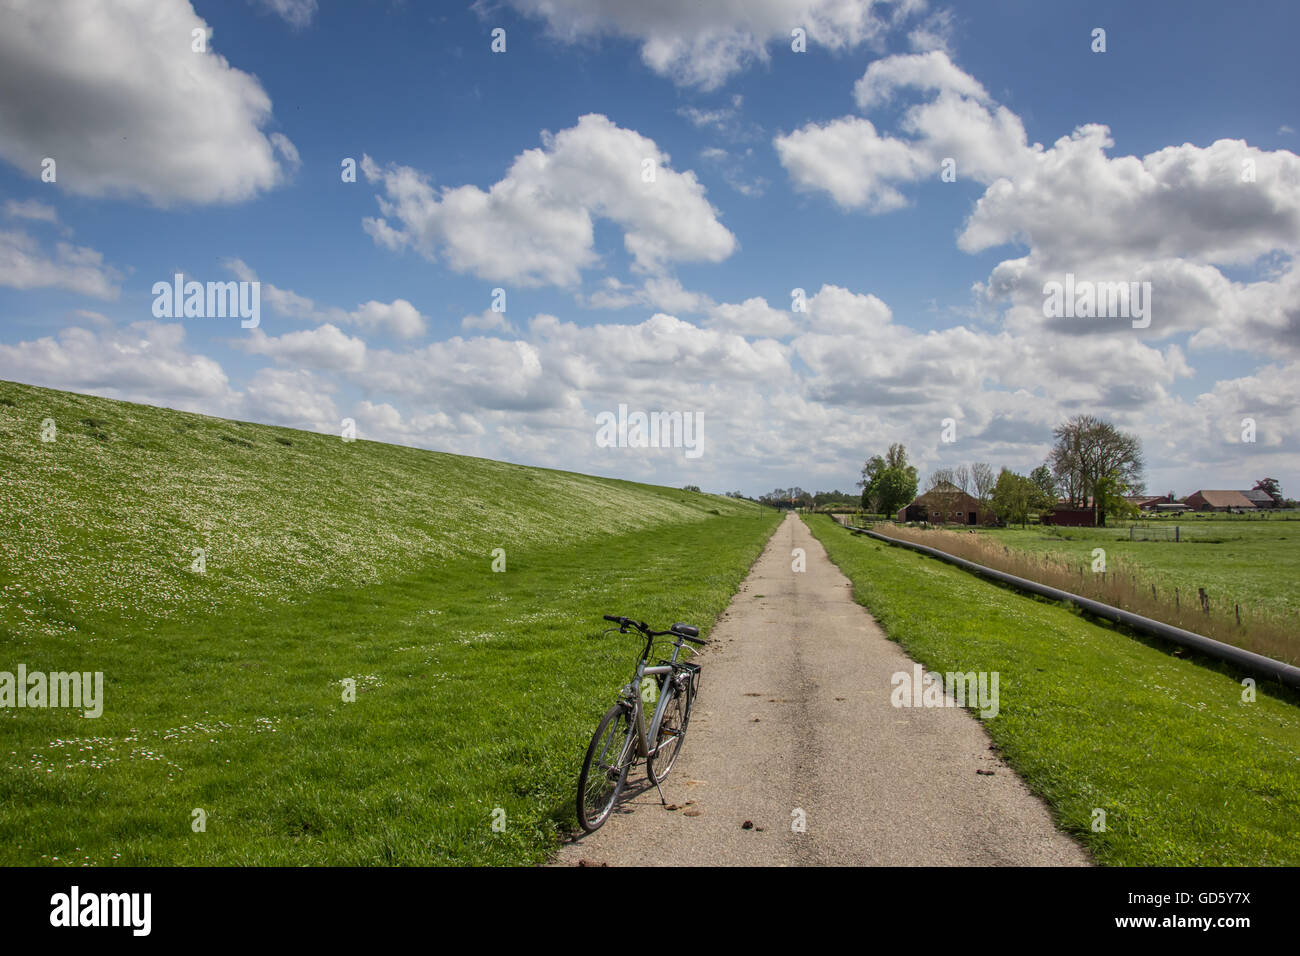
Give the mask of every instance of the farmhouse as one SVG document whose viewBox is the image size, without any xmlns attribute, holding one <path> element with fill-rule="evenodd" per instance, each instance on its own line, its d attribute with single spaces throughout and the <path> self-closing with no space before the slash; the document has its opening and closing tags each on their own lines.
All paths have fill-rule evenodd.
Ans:
<svg viewBox="0 0 1300 956">
<path fill-rule="evenodd" d="M 1077 508 L 1067 504 L 1056 504 L 1051 512 L 1042 515 L 1040 520 L 1042 524 L 1049 525 L 1089 527 L 1095 525 L 1096 517 L 1092 507 Z"/>
<path fill-rule="evenodd" d="M 1157 496 L 1141 495 L 1139 496 L 1124 496 L 1126 501 L 1133 505 L 1142 511 L 1154 511 L 1157 505 L 1168 503 L 1172 500 L 1168 495 Z"/>
<path fill-rule="evenodd" d="M 1277 502 L 1266 492 L 1258 488 L 1247 491 L 1240 492 L 1253 503 L 1256 508 L 1267 509 L 1276 508 Z"/>
<path fill-rule="evenodd" d="M 978 499 L 950 484 L 942 484 L 919 496 L 897 513 L 896 517 L 899 522 L 926 522 L 934 524 L 949 523 L 967 525 L 996 524 L 996 517 L 990 509 L 981 504 Z"/>
<path fill-rule="evenodd" d="M 1252 510 L 1257 506 L 1244 492 L 1233 490 L 1198 490 L 1185 498 L 1183 502 L 1190 510 L 1203 511 L 1226 512 L 1236 510 Z"/>
</svg>

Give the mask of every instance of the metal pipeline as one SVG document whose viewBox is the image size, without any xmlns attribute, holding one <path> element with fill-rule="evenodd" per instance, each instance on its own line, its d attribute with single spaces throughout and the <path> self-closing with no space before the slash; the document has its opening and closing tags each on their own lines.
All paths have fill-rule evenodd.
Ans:
<svg viewBox="0 0 1300 956">
<path fill-rule="evenodd" d="M 1300 689 L 1300 668 L 1253 652 L 1249 651 L 1152 619 L 1084 597 L 975 563 L 928 546 L 893 538 L 868 529 L 844 524 L 846 528 L 892 545 L 901 546 L 940 559 L 973 573 L 1055 601 L 1070 603 L 1093 615 L 1128 626 L 1137 631 L 1157 637 L 1224 661 L 1250 673 L 1276 680 L 1290 687 Z"/>
</svg>

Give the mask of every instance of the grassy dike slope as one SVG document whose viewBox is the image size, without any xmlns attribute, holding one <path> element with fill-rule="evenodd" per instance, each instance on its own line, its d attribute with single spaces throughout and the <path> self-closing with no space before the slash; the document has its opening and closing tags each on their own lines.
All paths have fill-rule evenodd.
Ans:
<svg viewBox="0 0 1300 956">
<path fill-rule="evenodd" d="M 106 702 L 98 720 L 58 709 L 0 709 L 0 863 L 123 864 L 521 863 L 539 861 L 573 820 L 572 795 L 582 749 L 636 654 L 629 638 L 596 639 L 607 611 L 712 624 L 775 526 L 777 516 L 725 498 L 213 418 L 0 382 L 0 670 L 103 671 Z M 506 572 L 491 571 L 495 548 L 505 549 Z M 344 679 L 356 680 L 356 702 L 342 701 Z M 40 441 L 45 418 L 57 425 L 55 442 Z M 205 572 L 191 571 L 195 547 L 204 549 Z"/>
<path fill-rule="evenodd" d="M 1295 865 L 1300 862 L 1300 705 L 1261 686 L 1255 703 L 1242 702 L 1242 686 L 1230 675 L 1088 621 L 1068 609 L 1002 589 L 935 559 L 850 534 L 821 515 L 808 525 L 853 584 L 855 597 L 913 657 L 932 670 L 1000 672 L 1000 714 L 984 724 L 1007 760 L 1052 807 L 1061 826 L 1081 839 L 1101 862 L 1113 865 Z M 1092 832 L 1094 807 L 1106 811 L 1106 832 Z"/>
</svg>

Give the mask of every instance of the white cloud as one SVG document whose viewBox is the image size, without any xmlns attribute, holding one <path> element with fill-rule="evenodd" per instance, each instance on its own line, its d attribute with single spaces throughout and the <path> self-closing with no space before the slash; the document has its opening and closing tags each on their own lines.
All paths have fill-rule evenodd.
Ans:
<svg viewBox="0 0 1300 956">
<path fill-rule="evenodd" d="M 236 348 L 275 360 L 236 390 L 216 363 L 186 350 L 181 324 L 66 330 L 57 337 L 0 347 L 0 377 L 332 432 L 338 429 L 337 397 L 344 386 L 363 395 L 351 408 L 362 437 L 678 485 L 689 482 L 716 488 L 852 480 L 865 452 L 901 440 L 922 468 L 954 463 L 938 435 L 943 417 L 957 418 L 961 461 L 985 459 L 1024 470 L 1042 462 L 1054 423 L 1085 408 L 1138 432 L 1153 455 L 1179 464 L 1178 475 L 1158 474 L 1155 483 L 1211 484 L 1242 466 L 1225 443 L 1246 414 L 1260 422 L 1260 445 L 1246 450 L 1260 474 L 1279 472 L 1300 433 L 1300 363 L 1278 363 L 1185 400 L 1174 396 L 1174 385 L 1194 374 L 1177 344 L 1158 348 L 1127 335 L 1077 337 L 1033 327 L 978 330 L 960 326 L 922 334 L 896 321 L 888 305 L 874 295 L 826 284 L 809 297 L 807 313 L 780 312 L 760 297 L 713 306 L 704 327 L 661 312 L 637 323 L 580 325 L 548 315 L 535 315 L 523 332 L 454 338 L 413 348 L 372 349 L 332 325 L 270 338 L 259 329 L 235 341 Z M 706 457 L 688 464 L 679 451 L 602 450 L 594 445 L 595 415 L 623 403 L 635 409 L 700 412 L 706 423 Z"/>
<path fill-rule="evenodd" d="M 7 200 L 4 207 L 5 217 L 57 223 L 58 217 L 56 209 L 52 206 L 34 199 L 30 199 L 25 201 Z"/>
<path fill-rule="evenodd" d="M 721 131 L 734 117 L 736 111 L 726 108 L 714 110 L 706 110 L 687 106 L 677 108 L 677 113 L 687 119 L 697 128 L 711 128 Z"/>
<path fill-rule="evenodd" d="M 388 303 L 372 300 L 362 304 L 350 312 L 346 313 L 347 320 L 365 330 L 388 333 L 399 339 L 408 339 L 417 338 L 425 333 L 427 319 L 408 301 L 400 298 Z"/>
<path fill-rule="evenodd" d="M 986 305 L 1005 304 L 1004 326 L 1018 333 L 1052 332 L 1069 338 L 1111 336 L 1122 327 L 1126 339 L 1157 340 L 1192 331 L 1191 348 L 1300 349 L 1300 311 L 1295 304 L 1300 285 L 1293 259 L 1300 251 L 1300 158 L 1290 151 L 1265 151 L 1238 140 L 1219 140 L 1205 147 L 1182 143 L 1141 156 L 1108 157 L 1113 142 L 1105 125 L 1085 124 L 1047 148 L 1028 142 L 1022 122 L 1012 111 L 993 102 L 981 84 L 953 64 L 945 52 L 936 51 L 888 57 L 873 62 L 854 88 L 857 105 L 867 110 L 892 101 L 904 89 L 920 91 L 929 99 L 906 106 L 897 123 L 905 138 L 880 132 L 866 118 L 846 117 L 808 126 L 775 140 L 778 155 L 797 188 L 825 192 L 841 207 L 880 214 L 907 204 L 899 184 L 937 176 L 945 159 L 953 159 L 957 177 L 987 184 L 958 237 L 958 248 L 973 253 L 1008 244 L 1027 245 L 1028 254 L 1001 262 L 976 290 Z M 1089 282 L 1151 282 L 1151 327 L 1135 331 L 1129 322 L 1043 318 L 1043 284 L 1063 281 L 1067 272 Z M 1250 267 L 1265 262 L 1259 279 L 1232 281 L 1220 267 Z"/>
<path fill-rule="evenodd" d="M 331 394 L 336 389 L 331 383 L 306 370 L 259 369 L 252 377 L 240 399 L 239 409 L 245 414 L 255 414 L 258 421 L 323 432 L 338 431 L 342 420 Z"/>
<path fill-rule="evenodd" d="M 672 261 L 718 262 L 730 255 L 736 245 L 734 236 L 722 225 L 692 172 L 677 172 L 654 142 L 634 131 L 618 127 L 603 115 L 587 114 L 575 126 L 554 135 L 543 133 L 543 148 L 526 150 L 516 158 L 505 178 L 484 191 L 470 184 L 436 192 L 421 173 L 403 165 L 381 168 L 368 156 L 363 157 L 362 170 L 370 182 L 379 182 L 384 192 L 378 198 L 383 217 L 365 219 L 364 229 L 380 244 L 393 249 L 411 247 L 432 261 L 440 254 L 453 269 L 496 281 L 509 281 L 524 285 L 577 285 L 582 270 L 596 265 L 593 218 L 604 218 L 622 228 L 624 245 L 639 270 L 656 274 Z M 645 161 L 653 163 L 654 182 L 642 180 Z"/>
<path fill-rule="evenodd" d="M 866 118 L 846 116 L 821 124 L 814 122 L 773 140 L 778 156 L 798 189 L 827 192 L 839 206 L 875 214 L 889 212 L 905 206 L 909 201 L 896 186 L 926 178 L 938 179 L 945 160 L 953 160 L 957 177 L 987 183 L 1026 170 L 1042 147 L 1028 145 L 1022 122 L 1013 112 L 992 102 L 981 84 L 953 64 L 946 53 L 936 50 L 921 54 L 891 56 L 874 61 L 855 85 L 855 99 L 860 109 L 868 110 L 890 102 L 901 89 L 915 89 L 934 95 L 931 101 L 913 104 L 903 112 L 899 125 L 909 139 L 882 133 Z"/>
<path fill-rule="evenodd" d="M 102 253 L 88 247 L 75 246 L 65 242 L 56 242 L 53 256 L 48 255 L 33 238 L 20 231 L 0 232 L 0 285 L 21 289 L 60 288 L 102 299 L 117 299 L 120 293 L 121 272 L 104 264 Z"/>
<path fill-rule="evenodd" d="M 657 310 L 676 313 L 700 314 L 709 311 L 716 305 L 709 295 L 685 289 L 677 278 L 665 276 L 647 278 L 639 289 L 610 275 L 601 281 L 598 289 L 590 295 L 577 295 L 578 301 L 588 308 L 623 309 L 638 305 L 651 307 Z"/>
<path fill-rule="evenodd" d="M 104 0 L 100 2 L 49 2 L 45 0 L 9 0 L 0 37 L 0 156 L 33 177 L 39 177 L 45 157 L 56 161 L 58 187 L 78 195 L 143 198 L 157 205 L 243 201 L 282 182 L 285 174 L 276 153 L 291 161 L 297 153 L 282 136 L 274 143 L 262 130 L 271 121 L 272 103 L 256 78 L 231 66 L 219 52 L 192 53 L 191 30 L 208 28 L 186 0 Z"/>
<path fill-rule="evenodd" d="M 288 317 L 338 325 L 352 325 L 372 333 L 384 333 L 400 339 L 414 339 L 426 334 L 428 319 L 411 302 L 400 298 L 388 303 L 372 300 L 361 304 L 351 311 L 335 308 L 319 308 L 312 299 L 267 282 L 261 282 L 261 298 L 273 312 Z M 240 258 L 223 260 L 223 265 L 242 281 L 258 281 L 258 274 Z"/>
<path fill-rule="evenodd" d="M 567 42 L 609 34 L 641 43 L 641 58 L 648 67 L 678 84 L 713 89 L 753 63 L 769 62 L 769 45 L 790 50 L 792 28 L 805 29 L 809 44 L 836 50 L 852 49 L 878 40 L 893 23 L 925 6 L 921 1 L 907 0 L 892 4 L 878 0 L 670 0 L 650 4 L 636 0 L 507 0 L 517 11 L 545 20 L 552 34 Z M 475 8 L 487 18 L 493 6 L 484 0 L 476 0 Z"/>
<path fill-rule="evenodd" d="M 916 52 L 928 52 L 936 50 L 951 54 L 955 24 L 954 12 L 950 9 L 945 8 L 932 13 L 908 34 L 909 44 Z"/>
<path fill-rule="evenodd" d="M 1012 241 L 1023 241 L 1054 263 L 1080 257 L 1141 255 L 1146 258 L 1179 257 L 1198 262 L 1245 264 L 1272 250 L 1300 251 L 1300 156 L 1287 151 L 1266 152 L 1236 140 L 1220 140 L 1204 148 L 1188 144 L 1162 149 L 1143 157 L 1107 157 L 1105 151 L 1114 145 L 1105 126 L 1087 125 L 1060 139 L 1015 178 L 994 184 L 979 201 L 958 241 L 961 249 L 974 252 Z M 1255 182 L 1242 182 L 1245 162 L 1253 163 Z"/>
<path fill-rule="evenodd" d="M 1192 348 L 1226 348 L 1270 354 L 1274 349 L 1300 350 L 1300 279 L 1294 265 L 1300 246 L 1300 157 L 1287 151 L 1265 152 L 1240 141 L 1220 140 L 1204 148 L 1188 144 L 1162 149 L 1141 158 L 1106 156 L 1112 144 L 1107 128 L 1090 124 L 1034 157 L 1019 175 L 993 183 L 976 205 L 957 241 L 960 248 L 973 253 L 1012 242 L 1028 246 L 1028 254 L 999 263 L 981 290 L 991 302 L 1010 301 L 1006 325 L 1019 329 L 1051 327 L 1078 335 L 1110 334 L 1116 326 L 1097 320 L 1044 320 L 1042 313 L 1044 283 L 1063 280 L 1068 272 L 1088 282 L 1151 282 L 1151 328 L 1130 335 L 1154 340 L 1190 331 Z M 1252 265 L 1266 263 L 1258 279 L 1231 281 L 1220 267 Z M 1254 165 L 1254 182 L 1241 179 L 1247 163 Z"/>
<path fill-rule="evenodd" d="M 103 328 L 93 331 L 78 327 L 64 329 L 57 335 L 0 347 L 0 378 L 136 401 L 163 402 L 173 406 L 219 414 L 232 411 L 234 394 L 220 365 L 211 359 L 188 351 L 185 346 L 185 330 L 180 323 L 137 322 L 121 328 Z"/>
<path fill-rule="evenodd" d="M 934 50 L 924 53 L 890 56 L 873 61 L 854 87 L 854 99 L 859 108 L 865 111 L 888 103 L 899 89 L 912 88 L 930 92 L 951 92 L 984 103 L 989 101 L 988 94 L 979 82 L 953 64 L 945 51 Z"/>
<path fill-rule="evenodd" d="M 297 30 L 308 26 L 317 11 L 317 0 L 255 0 L 258 4 L 269 11 L 279 16 Z"/>
<path fill-rule="evenodd" d="M 497 332 L 513 334 L 517 331 L 514 325 L 503 312 L 497 312 L 486 308 L 483 312 L 464 316 L 461 322 L 462 328 L 471 331 L 482 331 Z"/>
<path fill-rule="evenodd" d="M 755 296 L 740 303 L 721 303 L 711 309 L 708 328 L 731 332 L 748 337 L 760 337 L 783 338 L 795 333 L 800 326 L 794 321 L 794 313 L 772 308 L 764 298 Z"/>
<path fill-rule="evenodd" d="M 326 324 L 314 329 L 291 332 L 275 337 L 268 336 L 259 328 L 252 330 L 248 336 L 232 340 L 232 346 L 248 353 L 268 356 L 280 363 L 296 365 L 312 369 L 331 369 L 343 371 L 359 371 L 364 367 L 366 355 L 366 343 L 359 338 L 348 336 L 332 324 Z"/>
<path fill-rule="evenodd" d="M 716 147 L 706 147 L 700 151 L 701 158 L 717 167 L 727 185 L 742 195 L 751 198 L 762 197 L 769 182 L 764 177 L 747 175 L 744 164 L 753 157 L 753 148 L 748 148 L 742 153 L 733 154 L 724 149 Z"/>
<path fill-rule="evenodd" d="M 779 136 L 773 141 L 779 157 L 797 188 L 808 191 L 825 190 L 841 208 L 862 208 L 871 213 L 883 213 L 906 206 L 908 200 L 891 184 L 898 181 L 913 181 L 919 178 L 929 159 L 913 146 L 900 140 L 879 135 L 871 122 L 863 118 L 846 117 L 821 125 L 812 123 L 785 136 Z"/>
</svg>

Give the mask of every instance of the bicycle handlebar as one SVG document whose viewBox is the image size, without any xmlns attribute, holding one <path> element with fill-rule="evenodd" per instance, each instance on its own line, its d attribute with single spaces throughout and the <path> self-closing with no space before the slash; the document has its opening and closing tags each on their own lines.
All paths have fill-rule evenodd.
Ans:
<svg viewBox="0 0 1300 956">
<path fill-rule="evenodd" d="M 635 628 L 648 638 L 663 636 L 673 636 L 700 645 L 704 645 L 708 642 L 698 637 L 699 628 L 681 623 L 674 624 L 670 629 L 663 631 L 654 631 L 644 622 L 637 622 L 627 617 L 608 615 L 603 615 L 605 620 L 618 624 L 622 633 L 629 627 Z"/>
</svg>

